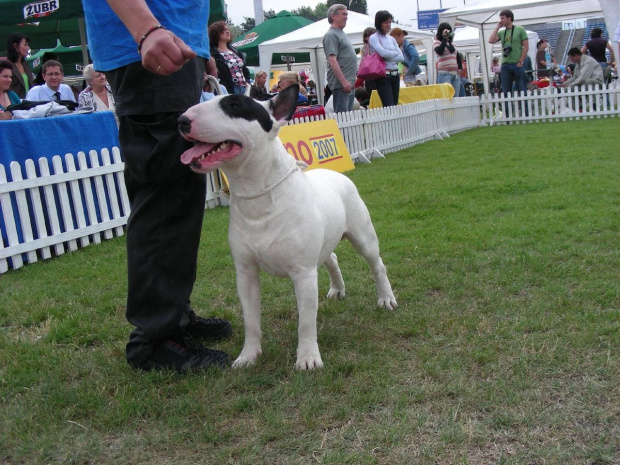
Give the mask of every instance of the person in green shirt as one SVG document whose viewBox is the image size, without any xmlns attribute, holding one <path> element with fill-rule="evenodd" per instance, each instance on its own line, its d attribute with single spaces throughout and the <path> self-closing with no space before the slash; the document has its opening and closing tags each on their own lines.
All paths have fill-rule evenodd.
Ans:
<svg viewBox="0 0 620 465">
<path fill-rule="evenodd" d="M 490 44 L 495 44 L 501 40 L 503 56 L 501 70 L 501 82 L 502 92 L 505 94 L 512 92 L 514 82 L 514 90 L 519 93 L 526 90 L 526 77 L 524 64 L 529 48 L 527 33 L 523 27 L 514 25 L 514 13 L 510 10 L 502 10 L 499 14 L 499 21 L 489 39 Z"/>
</svg>

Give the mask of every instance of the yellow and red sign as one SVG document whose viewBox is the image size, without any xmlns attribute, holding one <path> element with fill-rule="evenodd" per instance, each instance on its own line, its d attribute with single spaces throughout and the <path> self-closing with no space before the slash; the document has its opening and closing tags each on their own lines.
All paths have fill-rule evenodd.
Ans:
<svg viewBox="0 0 620 465">
<path fill-rule="evenodd" d="M 310 122 L 282 127 L 280 131 L 279 136 L 287 152 L 297 160 L 306 163 L 310 169 L 321 168 L 331 169 L 335 171 L 342 172 L 353 170 L 354 165 L 335 120 L 330 119 L 322 121 Z"/>
</svg>

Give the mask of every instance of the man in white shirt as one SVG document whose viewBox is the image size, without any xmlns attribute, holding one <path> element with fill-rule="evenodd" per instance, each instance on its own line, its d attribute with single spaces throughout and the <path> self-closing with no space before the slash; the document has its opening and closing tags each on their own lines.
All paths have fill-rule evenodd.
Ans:
<svg viewBox="0 0 620 465">
<path fill-rule="evenodd" d="M 68 100 L 76 102 L 73 92 L 69 86 L 62 83 L 64 77 L 63 66 L 57 61 L 53 60 L 49 60 L 43 64 L 42 70 L 42 74 L 45 84 L 31 88 L 27 94 L 25 100 L 34 101 L 53 101 Z"/>
</svg>

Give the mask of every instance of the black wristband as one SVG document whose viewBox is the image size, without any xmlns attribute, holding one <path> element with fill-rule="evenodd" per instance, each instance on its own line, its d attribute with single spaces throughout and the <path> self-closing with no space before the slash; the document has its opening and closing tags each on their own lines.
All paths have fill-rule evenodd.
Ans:
<svg viewBox="0 0 620 465">
<path fill-rule="evenodd" d="M 160 24 L 157 24 L 149 29 L 141 38 L 138 45 L 137 50 L 138 54 L 141 54 L 141 49 L 144 42 L 147 37 L 156 30 L 159 29 L 166 29 L 165 27 Z"/>
</svg>

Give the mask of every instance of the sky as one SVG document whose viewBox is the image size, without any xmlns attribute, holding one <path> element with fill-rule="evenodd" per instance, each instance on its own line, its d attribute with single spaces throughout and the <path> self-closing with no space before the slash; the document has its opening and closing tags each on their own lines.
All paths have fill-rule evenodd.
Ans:
<svg viewBox="0 0 620 465">
<path fill-rule="evenodd" d="M 420 11 L 451 8 L 475 3 L 475 0 L 387 0 L 367 0 L 368 13 L 372 18 L 377 11 L 387 9 L 401 25 L 409 27 L 416 28 L 417 24 L 417 15 L 418 5 Z M 239 25 L 244 21 L 243 17 L 254 17 L 254 0 L 225 0 L 227 4 L 228 14 L 233 23 Z M 306 5 L 313 8 L 319 3 L 319 0 L 263 0 L 263 11 L 274 10 L 276 13 L 284 9 L 291 11 Z"/>
</svg>

